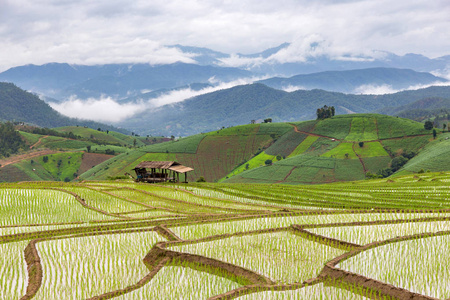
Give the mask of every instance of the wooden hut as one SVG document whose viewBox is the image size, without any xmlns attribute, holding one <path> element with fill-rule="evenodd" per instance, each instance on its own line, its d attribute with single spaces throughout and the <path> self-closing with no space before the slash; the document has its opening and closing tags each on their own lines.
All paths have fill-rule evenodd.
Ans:
<svg viewBox="0 0 450 300">
<path fill-rule="evenodd" d="M 137 176 L 136 181 L 141 182 L 157 183 L 162 182 L 179 182 L 180 174 L 184 174 L 184 182 L 187 182 L 187 172 L 193 171 L 195 169 L 188 167 L 184 166 L 177 162 L 173 161 L 143 161 L 136 166 L 133 170 L 134 170 Z"/>
</svg>

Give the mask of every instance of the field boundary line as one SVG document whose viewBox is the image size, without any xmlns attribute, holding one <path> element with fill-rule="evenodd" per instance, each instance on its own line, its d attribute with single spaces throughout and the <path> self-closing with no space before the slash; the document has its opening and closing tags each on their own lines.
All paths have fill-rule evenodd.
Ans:
<svg viewBox="0 0 450 300">
<path fill-rule="evenodd" d="M 162 236 L 166 238 L 170 241 L 181 241 L 183 240 L 179 237 L 172 231 L 163 225 L 159 225 L 155 227 L 155 231 L 159 233 Z"/>
<path fill-rule="evenodd" d="M 303 288 L 307 286 L 312 286 L 321 282 L 323 282 L 323 278 L 317 277 L 316 278 L 308 279 L 301 283 L 286 284 L 264 285 L 250 285 L 238 288 L 225 293 L 221 294 L 208 298 L 208 300 L 223 300 L 234 299 L 249 294 L 267 291 L 280 291 L 295 290 Z"/>
<path fill-rule="evenodd" d="M 351 286 L 356 286 L 368 289 L 375 290 L 379 295 L 384 296 L 393 297 L 399 299 L 438 300 L 436 298 L 412 292 L 408 290 L 358 274 L 346 271 L 335 266 L 339 263 L 357 255 L 364 251 L 389 244 L 405 241 L 440 236 L 449 235 L 450 231 L 440 231 L 435 233 L 423 233 L 398 237 L 376 242 L 370 243 L 364 246 L 345 253 L 326 263 L 319 276 L 322 276 L 335 282 L 343 282 Z"/>
<path fill-rule="evenodd" d="M 165 258 L 160 261 L 156 266 L 154 266 L 148 274 L 135 284 L 122 289 L 117 290 L 113 291 L 100 295 L 93 297 L 85 299 L 87 300 L 98 300 L 109 299 L 117 297 L 117 296 L 126 294 L 143 287 L 146 284 L 153 279 L 154 276 L 168 263 L 170 259 L 169 258 Z"/>
<path fill-rule="evenodd" d="M 294 234 L 309 240 L 331 247 L 342 250 L 347 250 L 345 251 L 353 250 L 353 249 L 361 247 L 361 245 L 356 244 L 339 240 L 310 232 L 298 227 L 295 225 L 291 225 L 292 231 Z"/>
<path fill-rule="evenodd" d="M 28 281 L 27 287 L 26 294 L 19 299 L 24 300 L 30 299 L 34 297 L 38 291 L 42 283 L 43 275 L 43 270 L 39 255 L 36 246 L 36 240 L 32 240 L 34 241 L 30 241 L 24 251 L 25 260 L 27 265 Z"/>
</svg>

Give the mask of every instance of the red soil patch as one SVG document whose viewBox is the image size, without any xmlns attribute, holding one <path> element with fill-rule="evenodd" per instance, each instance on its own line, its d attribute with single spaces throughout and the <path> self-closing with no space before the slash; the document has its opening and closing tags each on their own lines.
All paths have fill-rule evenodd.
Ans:
<svg viewBox="0 0 450 300">
<path fill-rule="evenodd" d="M 81 165 L 79 170 L 79 174 L 81 174 L 87 171 L 93 167 L 115 156 L 111 155 L 102 154 L 94 153 L 84 153 L 82 159 Z"/>
</svg>

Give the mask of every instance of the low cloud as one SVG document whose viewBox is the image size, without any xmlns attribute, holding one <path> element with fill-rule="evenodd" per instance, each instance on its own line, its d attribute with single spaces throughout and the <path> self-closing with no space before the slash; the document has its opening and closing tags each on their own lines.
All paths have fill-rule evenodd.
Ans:
<svg viewBox="0 0 450 300">
<path fill-rule="evenodd" d="M 383 59 L 388 54 L 383 51 L 368 50 L 362 49 L 355 50 L 336 46 L 334 43 L 318 34 L 312 34 L 307 36 L 304 36 L 295 40 L 286 47 L 271 55 L 265 58 L 261 56 L 255 57 L 247 57 L 234 54 L 226 58 L 220 59 L 220 66 L 254 68 L 263 64 L 306 63 L 311 60 L 320 57 L 326 57 L 331 60 L 342 61 L 367 62 L 373 61 L 376 59 Z"/>
<path fill-rule="evenodd" d="M 433 86 L 450 86 L 450 81 L 446 82 L 436 82 L 424 85 L 416 85 L 410 86 L 404 89 L 395 89 L 390 85 L 362 85 L 352 91 L 352 94 L 378 95 L 389 94 L 391 94 L 407 90 L 417 90 L 427 88 Z"/>
<path fill-rule="evenodd" d="M 368 84 L 366 85 L 362 85 L 355 89 L 352 93 L 353 94 L 377 95 L 388 94 L 392 94 L 398 92 L 398 90 L 393 89 L 391 85 L 372 85 Z"/>
<path fill-rule="evenodd" d="M 306 88 L 302 86 L 297 86 L 289 85 L 281 88 L 283 89 L 281 90 L 288 92 L 293 92 L 299 90 L 307 90 Z"/>
<path fill-rule="evenodd" d="M 86 100 L 81 100 L 73 97 L 67 101 L 60 103 L 48 103 L 52 108 L 64 115 L 69 117 L 102 122 L 116 123 L 132 116 L 145 108 L 145 104 L 141 103 L 132 103 L 120 104 L 111 98 L 107 97 L 98 99 L 90 98 Z"/>
<path fill-rule="evenodd" d="M 210 81 L 216 83 L 216 85 L 199 90 L 194 90 L 190 88 L 175 90 L 164 94 L 158 97 L 147 100 L 141 99 L 135 102 L 129 103 L 119 103 L 114 99 L 110 97 L 103 97 L 99 99 L 91 98 L 84 100 L 73 97 L 66 101 L 61 103 L 49 103 L 52 108 L 64 115 L 75 118 L 91 120 L 102 122 L 114 123 L 118 123 L 138 113 L 155 108 L 180 102 L 190 98 L 224 89 L 228 89 L 240 85 L 250 84 L 259 80 L 265 79 L 265 77 L 244 78 L 229 82 L 223 82 L 217 83 L 212 77 Z"/>
</svg>

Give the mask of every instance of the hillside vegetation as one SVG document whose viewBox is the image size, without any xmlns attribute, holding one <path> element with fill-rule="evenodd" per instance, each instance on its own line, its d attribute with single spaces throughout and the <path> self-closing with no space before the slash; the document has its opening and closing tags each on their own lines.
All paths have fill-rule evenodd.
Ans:
<svg viewBox="0 0 450 300">
<path fill-rule="evenodd" d="M 65 117 L 53 109 L 36 95 L 28 92 L 11 83 L 0 82 L 0 121 L 6 121 L 23 122 L 40 126 L 41 127 L 52 127 L 74 125 L 86 126 L 92 128 L 101 128 L 110 130 L 128 132 L 111 126 L 92 121 L 81 120 Z"/>
<path fill-rule="evenodd" d="M 271 88 L 260 83 L 238 86 L 232 88 L 194 97 L 181 102 L 161 107 L 156 111 L 145 111 L 119 124 L 125 128 L 132 128 L 144 134 L 173 136 L 184 136 L 216 130 L 219 128 L 247 124 L 254 120 L 261 122 L 266 118 L 270 118 L 275 122 L 296 122 L 300 120 L 310 120 L 315 118 L 316 109 L 326 104 L 335 107 L 337 115 L 352 113 L 370 113 L 388 107 L 396 107 L 406 105 L 412 102 L 431 97 L 448 98 L 450 93 L 450 86 L 437 86 L 419 90 L 398 92 L 393 94 L 377 95 L 362 95 L 348 94 L 318 90 L 298 90 L 291 92 L 287 92 Z"/>
<path fill-rule="evenodd" d="M 203 177 L 209 182 L 240 183 L 263 183 L 312 184 L 359 180 L 380 176 L 385 177 L 399 174 L 446 170 L 447 148 L 449 133 L 439 131 L 435 140 L 431 131 L 425 130 L 423 124 L 411 120 L 375 114 L 337 115 L 327 119 L 288 123 L 265 123 L 236 126 L 155 144 L 146 144 L 162 141 L 163 138 L 128 136 L 113 131 L 103 131 L 73 126 L 54 129 L 62 136 L 35 134 L 23 131 L 19 132 L 31 152 L 0 161 L 0 181 L 41 180 L 71 181 L 76 180 L 100 180 L 122 177 L 142 161 L 175 161 L 195 169 L 187 174 L 187 180 L 191 182 Z"/>
<path fill-rule="evenodd" d="M 391 168 L 391 161 L 396 157 L 403 157 L 405 161 L 415 156 L 420 157 L 422 148 L 427 145 L 440 143 L 441 134 L 437 140 L 433 140 L 431 131 L 425 130 L 423 124 L 406 119 L 374 114 L 338 115 L 332 118 L 292 123 L 270 123 L 243 125 L 197 135 L 171 142 L 151 145 L 127 152 L 101 164 L 81 175 L 81 179 L 100 180 L 130 172 L 140 162 L 146 160 L 174 160 L 196 169 L 189 173 L 187 179 L 192 182 L 202 176 L 208 181 L 219 181 L 229 183 L 267 183 L 312 184 L 365 179 L 370 174 L 384 174 L 382 170 Z M 410 167 L 408 162 L 403 168 Z"/>
</svg>

